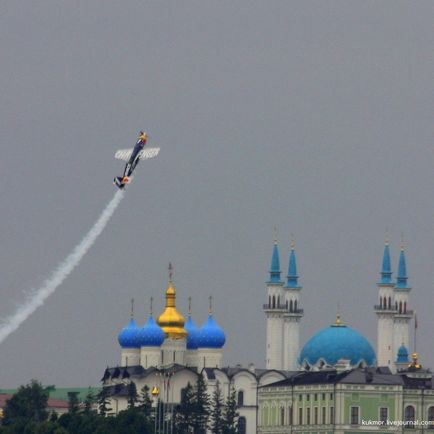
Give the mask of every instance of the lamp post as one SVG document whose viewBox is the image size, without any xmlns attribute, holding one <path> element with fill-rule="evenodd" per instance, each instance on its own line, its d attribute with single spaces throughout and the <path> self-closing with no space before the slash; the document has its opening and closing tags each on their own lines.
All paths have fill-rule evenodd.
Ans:
<svg viewBox="0 0 434 434">
<path fill-rule="evenodd" d="M 154 404 L 154 409 L 155 407 L 154 414 L 154 432 L 157 434 L 157 415 L 159 420 L 158 401 L 158 397 L 160 392 L 158 388 L 155 385 L 152 389 L 151 394 L 153 398 Z"/>
</svg>

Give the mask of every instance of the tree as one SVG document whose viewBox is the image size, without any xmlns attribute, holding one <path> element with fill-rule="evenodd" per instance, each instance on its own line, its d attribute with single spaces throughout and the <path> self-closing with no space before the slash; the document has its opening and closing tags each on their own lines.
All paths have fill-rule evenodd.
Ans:
<svg viewBox="0 0 434 434">
<path fill-rule="evenodd" d="M 194 409 L 193 413 L 194 417 L 193 422 L 193 434 L 205 434 L 208 426 L 209 408 L 209 397 L 207 393 L 207 388 L 206 384 L 202 375 L 199 375 L 197 382 L 196 387 L 194 398 Z"/>
<path fill-rule="evenodd" d="M 48 416 L 47 407 L 48 398 L 49 394 L 47 390 L 43 388 L 41 384 L 36 380 L 32 380 L 30 384 L 20 387 L 15 395 L 8 401 L 4 410 L 4 414 L 3 425 L 9 425 L 18 419 L 25 421 L 29 421 L 40 422 L 46 420 Z"/>
<path fill-rule="evenodd" d="M 133 381 L 130 381 L 129 385 L 128 383 L 128 409 L 136 408 L 135 407 L 138 400 L 137 391 L 137 389 L 135 383 Z"/>
<path fill-rule="evenodd" d="M 223 434 L 238 434 L 238 419 L 239 415 L 237 411 L 237 407 L 236 392 L 235 388 L 232 386 L 226 404 L 223 417 L 224 421 L 223 426 Z"/>
<path fill-rule="evenodd" d="M 111 411 L 110 403 L 108 398 L 108 394 L 106 388 L 103 387 L 100 392 L 98 396 L 98 410 L 100 415 L 104 416 L 108 415 L 106 414 Z"/>
<path fill-rule="evenodd" d="M 90 387 L 89 388 L 85 398 L 84 403 L 83 414 L 85 414 L 87 415 L 94 412 L 93 407 L 94 403 L 95 405 L 96 398 Z"/>
<path fill-rule="evenodd" d="M 74 415 L 78 413 L 79 407 L 79 400 L 78 398 L 79 392 L 74 391 L 70 391 L 67 393 L 68 399 L 68 403 L 69 413 L 73 414 Z"/>
<path fill-rule="evenodd" d="M 181 392 L 181 401 L 179 405 L 175 408 L 174 419 L 174 430 L 175 434 L 188 434 L 192 431 L 194 424 L 195 398 L 195 392 L 190 382 L 189 381 L 187 385 Z"/>
<path fill-rule="evenodd" d="M 212 397 L 212 401 L 210 409 L 210 429 L 213 434 L 223 434 L 224 423 L 223 416 L 223 412 L 224 404 L 219 382 L 217 381 Z"/>
</svg>

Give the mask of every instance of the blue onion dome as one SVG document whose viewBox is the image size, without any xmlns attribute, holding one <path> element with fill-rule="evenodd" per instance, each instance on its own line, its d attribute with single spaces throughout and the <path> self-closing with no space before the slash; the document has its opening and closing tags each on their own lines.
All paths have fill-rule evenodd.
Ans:
<svg viewBox="0 0 434 434">
<path fill-rule="evenodd" d="M 197 336 L 197 344 L 199 348 L 213 348 L 218 349 L 223 347 L 225 343 L 225 336 L 224 332 L 220 326 L 215 322 L 211 313 L 205 323 L 199 330 Z"/>
<path fill-rule="evenodd" d="M 357 331 L 341 323 L 338 315 L 336 323 L 320 331 L 311 338 L 304 346 L 299 357 L 299 362 L 301 366 L 309 365 L 310 367 L 315 366 L 320 367 L 324 365 L 335 366 L 338 361 L 342 359 L 349 360 L 352 367 L 367 366 L 374 366 L 376 362 L 375 352 L 367 340 Z"/>
<path fill-rule="evenodd" d="M 192 319 L 191 315 L 189 315 L 186 323 L 184 327 L 187 332 L 188 332 L 187 341 L 187 349 L 189 350 L 193 350 L 198 348 L 198 345 L 199 329 L 196 325 Z"/>
<path fill-rule="evenodd" d="M 136 324 L 132 317 L 127 326 L 122 329 L 118 336 L 119 345 L 123 348 L 140 348 L 140 328 Z"/>
<path fill-rule="evenodd" d="M 150 315 L 148 320 L 146 324 L 140 329 L 139 336 L 139 340 L 140 346 L 149 347 L 157 347 L 161 346 L 164 341 L 165 337 L 165 333 L 161 328 L 156 322 L 152 315 Z"/>
<path fill-rule="evenodd" d="M 409 363 L 409 359 L 408 358 L 409 354 L 407 349 L 403 343 L 398 350 L 396 363 Z"/>
</svg>

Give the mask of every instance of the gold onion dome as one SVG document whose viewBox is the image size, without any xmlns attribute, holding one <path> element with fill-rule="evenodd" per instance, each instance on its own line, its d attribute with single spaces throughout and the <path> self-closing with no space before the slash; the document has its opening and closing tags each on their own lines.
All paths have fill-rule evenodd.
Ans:
<svg viewBox="0 0 434 434">
<path fill-rule="evenodd" d="M 187 337 L 188 333 L 184 328 L 185 320 L 183 316 L 177 311 L 176 306 L 176 292 L 170 275 L 169 283 L 168 287 L 166 291 L 166 306 L 164 311 L 159 317 L 157 321 L 158 324 L 163 330 L 168 337 L 174 339 L 182 339 Z"/>
</svg>

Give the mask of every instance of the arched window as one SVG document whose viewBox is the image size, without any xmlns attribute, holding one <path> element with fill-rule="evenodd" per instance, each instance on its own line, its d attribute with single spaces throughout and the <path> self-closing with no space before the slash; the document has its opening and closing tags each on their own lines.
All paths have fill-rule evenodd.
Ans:
<svg viewBox="0 0 434 434">
<path fill-rule="evenodd" d="M 380 296 L 380 309 L 384 308 L 383 307 L 383 300 Z"/>
<path fill-rule="evenodd" d="M 271 295 L 269 295 L 268 307 L 271 308 Z"/>
<path fill-rule="evenodd" d="M 297 312 L 297 300 L 295 300 L 294 303 L 294 312 Z"/>
<path fill-rule="evenodd" d="M 406 310 L 407 306 L 406 301 L 404 301 L 403 310 L 404 313 L 406 313 L 406 312 L 407 308 Z"/>
<path fill-rule="evenodd" d="M 294 301 L 290 300 L 290 306 L 289 311 L 292 312 L 293 312 L 293 302 Z"/>
<path fill-rule="evenodd" d="M 395 310 L 398 310 L 398 303 L 399 302 L 395 301 Z"/>
<path fill-rule="evenodd" d="M 428 423 L 429 421 L 428 429 L 434 429 L 434 406 L 432 406 L 428 408 Z"/>
<path fill-rule="evenodd" d="M 399 313 L 402 313 L 402 301 L 399 301 Z"/>
<path fill-rule="evenodd" d="M 289 406 L 288 409 L 288 424 L 291 425 L 293 424 L 293 415 L 292 411 L 293 411 L 291 406 Z"/>
<path fill-rule="evenodd" d="M 388 304 L 388 308 L 391 309 L 391 298 L 389 295 Z"/>
<path fill-rule="evenodd" d="M 246 434 L 246 419 L 243 415 L 242 417 L 239 417 L 238 422 L 238 433 L 241 434 Z"/>
<path fill-rule="evenodd" d="M 272 307 L 275 308 L 276 306 L 276 302 L 275 295 L 273 295 L 272 300 Z"/>
<path fill-rule="evenodd" d="M 383 308 L 386 309 L 387 307 L 387 300 L 385 296 L 383 298 Z"/>
<path fill-rule="evenodd" d="M 237 399 L 237 405 L 239 406 L 243 406 L 244 404 L 244 393 L 241 389 L 239 392 L 238 390 Z"/>
<path fill-rule="evenodd" d="M 284 425 L 285 423 L 285 411 L 284 407 L 281 407 L 280 410 L 280 425 Z"/>
<path fill-rule="evenodd" d="M 286 303 L 286 310 L 288 310 L 288 301 L 287 299 L 285 305 Z"/>
<path fill-rule="evenodd" d="M 406 407 L 404 413 L 404 418 L 406 423 L 405 427 L 406 429 L 410 429 L 414 428 L 415 414 L 415 408 L 412 406 L 410 405 Z"/>
</svg>

